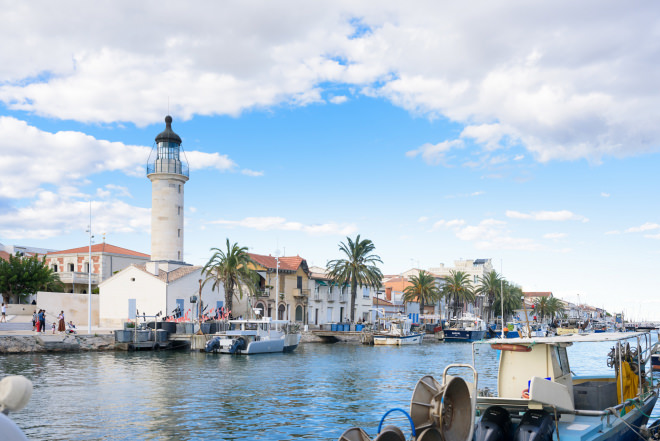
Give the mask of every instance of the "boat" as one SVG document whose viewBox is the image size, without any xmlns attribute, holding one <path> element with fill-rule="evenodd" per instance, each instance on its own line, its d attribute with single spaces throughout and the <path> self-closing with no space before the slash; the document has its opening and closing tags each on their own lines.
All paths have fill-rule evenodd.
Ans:
<svg viewBox="0 0 660 441">
<path fill-rule="evenodd" d="M 247 354 L 287 352 L 295 351 L 302 337 L 296 326 L 285 320 L 271 320 L 271 318 L 263 318 L 261 319 L 246 319 L 228 320 L 229 330 L 216 333 L 206 342 L 205 352 L 216 352 L 230 354 Z"/>
<path fill-rule="evenodd" d="M 652 344 L 649 332 L 632 333 L 607 333 L 509 339 L 494 339 L 473 344 L 472 364 L 452 364 L 444 368 L 440 382 L 430 375 L 423 376 L 414 388 L 408 412 L 400 408 L 391 409 L 381 419 L 376 440 L 406 441 L 402 430 L 392 425 L 382 427 L 386 417 L 394 411 L 406 413 L 414 441 L 493 441 L 497 440 L 572 441 L 589 441 L 649 439 L 659 426 L 646 426 L 658 396 L 657 374 L 647 367 L 653 353 L 658 350 L 658 343 Z M 577 342 L 594 346 L 591 350 L 603 349 L 603 344 L 613 344 L 612 350 L 602 358 L 603 365 L 613 368 L 611 375 L 576 376 L 571 369 L 567 348 Z M 475 361 L 486 347 L 499 351 L 499 367 L 497 377 L 497 389 L 494 394 L 486 389 L 478 389 L 479 368 Z M 357 440 L 371 441 L 365 431 L 354 426 L 339 437 L 341 441 Z M 454 370 L 464 373 L 468 370 L 468 381 L 454 374 Z M 482 366 L 482 371 L 489 372 L 493 366 Z"/>
<path fill-rule="evenodd" d="M 486 325 L 482 319 L 471 314 L 466 314 L 461 317 L 450 322 L 450 326 L 444 329 L 444 342 L 475 342 L 483 339 L 486 332 Z"/>
<path fill-rule="evenodd" d="M 533 337 L 544 337 L 548 336 L 552 334 L 547 324 L 541 323 L 524 324 L 519 322 L 516 322 L 507 326 L 508 330 L 505 334 L 506 338 Z"/>
<path fill-rule="evenodd" d="M 434 327 L 433 332 L 435 337 L 437 341 L 444 341 L 445 337 L 444 335 L 444 331 L 441 324 L 438 324 L 438 325 Z"/>
<path fill-rule="evenodd" d="M 412 322 L 408 317 L 391 317 L 386 319 L 385 330 L 373 334 L 373 345 L 399 345 L 420 344 L 423 339 L 423 334 L 420 332 L 414 332 L 411 330 Z"/>
</svg>

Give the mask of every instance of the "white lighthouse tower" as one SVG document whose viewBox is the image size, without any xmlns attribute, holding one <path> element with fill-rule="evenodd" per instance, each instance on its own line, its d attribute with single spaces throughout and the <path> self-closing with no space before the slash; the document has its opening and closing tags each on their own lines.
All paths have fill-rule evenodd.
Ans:
<svg viewBox="0 0 660 441">
<path fill-rule="evenodd" d="M 156 159 L 147 163 L 147 177 L 152 181 L 151 245 L 151 261 L 183 262 L 184 226 L 184 185 L 189 179 L 188 165 L 180 157 L 181 138 L 171 129 L 172 117 L 168 115 L 165 119 L 166 129 L 155 138 L 156 146 Z"/>
</svg>

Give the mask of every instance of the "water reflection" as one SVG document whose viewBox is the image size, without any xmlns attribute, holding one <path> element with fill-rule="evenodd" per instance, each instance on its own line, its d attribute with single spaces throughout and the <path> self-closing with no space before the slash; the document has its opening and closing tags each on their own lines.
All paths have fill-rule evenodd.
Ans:
<svg viewBox="0 0 660 441">
<path fill-rule="evenodd" d="M 348 426 L 362 426 L 373 436 L 382 415 L 393 407 L 408 408 L 414 386 L 423 375 L 431 374 L 440 382 L 444 367 L 451 362 L 472 363 L 472 345 L 458 343 L 446 344 L 426 343 L 418 346 L 398 347 L 372 347 L 349 344 L 306 344 L 291 354 L 267 354 L 239 357 L 224 355 L 182 352 L 45 354 L 11 355 L 0 357 L 0 375 L 21 374 L 31 379 L 36 387 L 28 408 L 11 416 L 31 439 L 109 440 L 134 439 L 156 439 L 289 440 L 298 439 L 335 440 Z M 498 353 L 486 346 L 475 351 L 475 361 L 479 371 L 479 387 L 496 390 Z M 610 347 L 602 347 L 604 354 L 582 351 L 575 347 L 569 348 L 573 370 L 578 374 L 595 369 L 608 370 L 604 360 Z M 387 422 L 399 425 L 409 435 L 408 422 L 404 417 L 393 414 Z M 473 376 L 468 370 L 463 377 L 469 380 Z"/>
</svg>

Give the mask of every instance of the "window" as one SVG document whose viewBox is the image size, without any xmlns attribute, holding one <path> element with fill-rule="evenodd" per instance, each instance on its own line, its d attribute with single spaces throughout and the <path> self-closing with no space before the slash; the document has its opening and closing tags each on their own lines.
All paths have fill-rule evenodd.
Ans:
<svg viewBox="0 0 660 441">
<path fill-rule="evenodd" d="M 297 276 L 297 287 L 298 289 L 302 289 L 303 285 L 302 287 L 302 276 Z"/>
<path fill-rule="evenodd" d="M 84 265 L 84 271 L 85 273 L 89 273 L 90 271 L 89 261 L 88 263 L 87 261 Z"/>
<path fill-rule="evenodd" d="M 177 206 L 178 211 L 178 215 L 181 215 L 181 206 Z"/>
<path fill-rule="evenodd" d="M 179 250 L 177 253 L 178 258 L 177 256 L 177 258 L 180 262 L 181 259 L 181 253 Z"/>
<path fill-rule="evenodd" d="M 73 263 L 69 263 L 68 266 L 68 271 L 70 272 L 74 272 L 75 270 L 75 265 Z"/>
<path fill-rule="evenodd" d="M 181 236 L 181 229 L 178 229 L 177 232 L 178 237 L 180 238 Z"/>
<path fill-rule="evenodd" d="M 58 272 L 58 267 L 55 263 L 53 266 L 52 264 L 52 269 L 54 272 Z"/>
<path fill-rule="evenodd" d="M 180 195 L 181 191 L 181 185 L 178 185 L 178 192 Z"/>
</svg>

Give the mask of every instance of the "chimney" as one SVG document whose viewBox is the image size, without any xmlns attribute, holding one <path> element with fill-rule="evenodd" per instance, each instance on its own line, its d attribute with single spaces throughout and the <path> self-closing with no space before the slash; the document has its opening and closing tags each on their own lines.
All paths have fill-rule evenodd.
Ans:
<svg viewBox="0 0 660 441">
<path fill-rule="evenodd" d="M 147 271 L 155 276 L 159 276 L 159 267 L 158 262 L 152 261 L 146 263 L 146 269 Z"/>
</svg>

